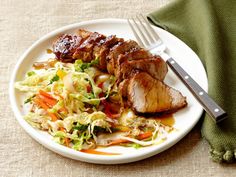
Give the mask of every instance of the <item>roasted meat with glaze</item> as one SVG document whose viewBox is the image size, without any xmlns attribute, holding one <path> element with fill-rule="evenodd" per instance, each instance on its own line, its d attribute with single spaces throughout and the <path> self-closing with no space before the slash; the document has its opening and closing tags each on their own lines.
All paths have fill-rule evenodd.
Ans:
<svg viewBox="0 0 236 177">
<path fill-rule="evenodd" d="M 58 39 L 53 45 L 53 51 L 57 58 L 59 60 L 63 62 L 73 62 L 73 56 L 75 52 L 82 42 L 83 38 L 79 37 L 81 36 L 65 34 L 58 38 Z"/>
<path fill-rule="evenodd" d="M 162 82 L 150 76 L 148 73 L 144 72 L 139 72 L 141 73 L 137 73 L 129 80 L 128 87 L 127 85 L 128 89 L 127 95 L 129 103 L 131 103 L 132 106 L 135 111 L 141 113 L 152 113 L 163 112 L 167 111 L 170 112 L 174 111 L 183 107 L 187 105 L 186 99 L 180 92 L 168 86 Z"/>
<path fill-rule="evenodd" d="M 81 44 L 76 50 L 73 56 L 74 59 L 81 59 L 86 62 L 89 62 L 94 59 L 93 51 L 95 46 L 101 43 L 99 42 L 107 38 L 103 35 L 96 32 L 93 33 L 91 33 Z"/>
<path fill-rule="evenodd" d="M 98 58 L 99 60 L 98 68 L 115 76 L 117 80 L 117 85 L 122 96 L 125 102 L 133 108 L 136 112 L 143 113 L 149 113 L 168 112 L 177 110 L 187 105 L 186 98 L 178 91 L 168 86 L 163 82 L 167 72 L 167 65 L 163 59 L 158 56 L 152 54 L 148 51 L 140 47 L 135 41 L 131 40 L 126 41 L 113 35 L 107 37 L 96 32 L 91 32 L 81 29 L 79 29 L 74 35 L 65 34 L 58 38 L 53 45 L 53 51 L 59 61 L 66 62 L 73 62 L 79 58 L 85 62 L 89 62 L 94 59 Z"/>
<path fill-rule="evenodd" d="M 118 44 L 112 47 L 109 53 L 107 60 L 107 69 L 110 74 L 114 74 L 116 70 L 117 66 L 118 59 L 121 54 L 126 54 L 124 53 L 128 52 L 133 49 L 140 49 L 139 45 L 137 44 L 138 43 L 132 40 L 128 40 L 128 41 L 119 42 Z"/>
<path fill-rule="evenodd" d="M 119 38 L 118 39 L 115 35 L 111 35 L 104 39 L 105 40 L 100 41 L 100 43 L 94 47 L 93 51 L 93 55 L 96 57 L 94 58 L 98 57 L 99 59 L 99 68 L 103 70 L 106 70 L 107 68 L 107 57 L 109 54 L 111 48 L 117 44 L 124 41 L 123 39 Z"/>
<path fill-rule="evenodd" d="M 152 76 L 153 77 L 160 80 L 161 81 L 163 81 L 167 73 L 167 66 L 164 60 L 157 56 L 152 56 L 154 57 L 140 59 L 138 60 L 127 60 L 123 62 L 120 66 L 118 71 L 116 75 L 116 77 L 122 80 L 128 77 L 129 76 L 131 71 L 134 70 L 142 71 L 146 72 Z"/>
</svg>

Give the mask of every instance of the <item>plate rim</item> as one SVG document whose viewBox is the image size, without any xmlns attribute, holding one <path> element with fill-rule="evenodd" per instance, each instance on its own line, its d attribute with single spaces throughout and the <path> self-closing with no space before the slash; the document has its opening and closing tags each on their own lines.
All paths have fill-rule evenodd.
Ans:
<svg viewBox="0 0 236 177">
<path fill-rule="evenodd" d="M 114 18 L 105 18 L 103 19 L 98 19 L 86 21 L 75 23 L 58 28 L 44 35 L 37 40 L 29 47 L 27 49 L 19 58 L 17 62 L 11 75 L 9 86 L 9 96 L 12 109 L 16 118 L 18 122 L 25 131 L 35 140 L 40 144 L 55 152 L 59 154 L 73 159 L 82 161 L 87 162 L 101 164 L 116 164 L 127 163 L 136 161 L 144 159 L 160 153 L 168 149 L 175 144 L 181 140 L 185 135 L 189 133 L 199 120 L 203 112 L 203 109 L 198 117 L 187 130 L 178 136 L 176 138 L 160 149 L 150 150 L 144 153 L 138 154 L 128 154 L 113 156 L 98 156 L 93 154 L 89 154 L 74 150 L 50 141 L 45 141 L 45 138 L 38 133 L 36 129 L 29 125 L 22 117 L 21 113 L 17 107 L 18 107 L 16 102 L 14 85 L 16 77 L 17 72 L 21 64 L 30 52 L 32 50 L 38 45 L 43 42 L 44 42 L 49 38 L 55 36 L 64 31 L 77 27 L 84 25 L 88 25 L 98 23 L 127 23 L 126 19 Z M 194 51 L 190 47 L 177 37 L 172 34 L 168 32 L 173 37 L 176 38 L 184 44 L 188 49 L 192 51 L 192 53 L 196 55 L 203 69 L 204 73 L 203 73 L 206 79 L 206 86 L 204 90 L 208 91 L 208 81 L 206 71 L 200 59 Z M 160 28 L 155 26 L 157 28 L 166 32 L 166 31 Z"/>
</svg>

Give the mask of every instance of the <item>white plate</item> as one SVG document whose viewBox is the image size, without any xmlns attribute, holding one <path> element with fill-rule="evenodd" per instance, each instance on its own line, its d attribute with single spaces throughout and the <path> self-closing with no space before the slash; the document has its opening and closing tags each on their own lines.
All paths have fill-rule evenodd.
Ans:
<svg viewBox="0 0 236 177">
<path fill-rule="evenodd" d="M 178 131 L 174 132 L 169 135 L 167 140 L 160 144 L 148 147 L 138 149 L 115 146 L 104 149 L 101 151 L 112 152 L 120 152 L 121 155 L 108 156 L 102 155 L 96 155 L 84 153 L 68 148 L 53 142 L 50 136 L 46 133 L 33 128 L 23 119 L 23 115 L 27 112 L 21 107 L 23 100 L 22 95 L 18 91 L 14 89 L 14 83 L 24 78 L 25 74 L 31 67 L 33 63 L 38 60 L 44 60 L 50 57 L 50 55 L 46 53 L 46 49 L 51 47 L 53 41 L 62 33 L 73 33 L 76 29 L 81 28 L 102 33 L 108 35 L 115 34 L 119 37 L 127 39 L 135 39 L 126 21 L 122 19 L 99 19 L 101 20 L 96 20 L 79 23 L 63 27 L 48 34 L 37 41 L 21 56 L 16 66 L 10 82 L 10 99 L 12 108 L 18 121 L 28 134 L 41 144 L 51 150 L 64 156 L 74 159 L 87 162 L 103 164 L 114 164 L 131 162 L 143 159 L 159 153 L 167 149 L 172 146 L 185 136 L 193 127 L 199 119 L 203 111 L 202 108 L 187 89 L 177 77 L 169 70 L 165 80 L 167 84 L 181 91 L 187 98 L 188 105 L 187 108 L 181 110 L 174 114 L 175 120 L 174 126 Z M 185 44 L 180 40 L 168 32 L 156 27 L 155 29 L 169 49 L 172 57 L 176 59 L 185 70 L 207 91 L 208 86 L 206 73 L 200 60 L 194 52 Z"/>
</svg>

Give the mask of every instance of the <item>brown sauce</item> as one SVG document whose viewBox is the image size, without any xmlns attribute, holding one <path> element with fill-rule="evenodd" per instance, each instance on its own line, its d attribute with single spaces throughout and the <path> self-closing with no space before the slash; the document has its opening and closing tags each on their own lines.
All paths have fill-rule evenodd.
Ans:
<svg viewBox="0 0 236 177">
<path fill-rule="evenodd" d="M 175 124 L 175 120 L 173 116 L 173 114 L 167 114 L 165 115 L 160 116 L 154 118 L 157 120 L 160 120 L 162 124 L 166 125 L 167 126 L 173 126 Z"/>
<path fill-rule="evenodd" d="M 46 51 L 49 55 L 50 54 L 54 52 L 50 49 L 46 49 Z"/>
<path fill-rule="evenodd" d="M 57 60 L 55 59 L 49 59 L 46 61 L 34 62 L 33 65 L 34 69 L 38 70 L 41 69 L 48 69 L 54 67 L 54 66 L 57 62 Z"/>
</svg>

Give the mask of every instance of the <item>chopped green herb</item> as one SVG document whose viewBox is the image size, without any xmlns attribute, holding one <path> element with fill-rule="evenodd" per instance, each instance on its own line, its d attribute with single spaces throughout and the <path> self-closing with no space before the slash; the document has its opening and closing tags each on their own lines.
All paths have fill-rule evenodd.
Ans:
<svg viewBox="0 0 236 177">
<path fill-rule="evenodd" d="M 27 73 L 28 78 L 29 77 L 36 74 L 34 71 L 30 71 L 28 72 Z"/>
<path fill-rule="evenodd" d="M 132 147 L 136 149 L 138 149 L 142 147 L 140 144 L 134 143 L 127 143 L 123 144 L 123 146 L 128 147 Z"/>
<path fill-rule="evenodd" d="M 84 70 L 92 66 L 99 64 L 99 58 L 98 57 L 94 60 L 93 60 L 89 63 L 85 63 L 80 59 L 76 60 L 74 66 L 76 71 L 83 72 L 84 72 Z"/>
<path fill-rule="evenodd" d="M 94 99 L 95 97 L 93 93 L 88 93 L 88 94 L 84 96 L 89 99 Z"/>
<path fill-rule="evenodd" d="M 75 71 L 84 72 L 84 69 L 88 68 L 89 66 L 88 67 L 89 63 L 82 63 L 84 62 L 80 59 L 79 59 L 77 60 L 76 60 L 74 64 L 75 70 Z"/>
<path fill-rule="evenodd" d="M 24 104 L 26 104 L 32 101 L 32 98 L 31 97 L 27 99 L 24 101 Z"/>
<path fill-rule="evenodd" d="M 24 104 L 26 104 L 32 101 L 32 97 L 33 98 L 36 96 L 34 95 L 30 97 L 24 101 Z"/>
<path fill-rule="evenodd" d="M 74 126 L 73 129 L 76 130 L 83 131 L 87 130 L 88 126 L 89 125 L 85 125 L 77 123 L 78 124 Z"/>
<path fill-rule="evenodd" d="M 91 61 L 91 66 L 99 64 L 99 57 L 96 57 L 95 59 Z"/>
<path fill-rule="evenodd" d="M 133 145 L 132 143 L 132 147 L 135 147 L 133 148 L 138 149 L 142 147 L 140 144 L 138 144 L 134 143 Z"/>
<path fill-rule="evenodd" d="M 53 84 L 52 83 L 59 80 L 59 76 L 57 75 L 56 75 L 51 79 L 49 84 Z"/>
<path fill-rule="evenodd" d="M 81 68 L 81 69 L 84 73 L 84 70 L 90 67 L 90 63 L 82 63 Z"/>
</svg>

